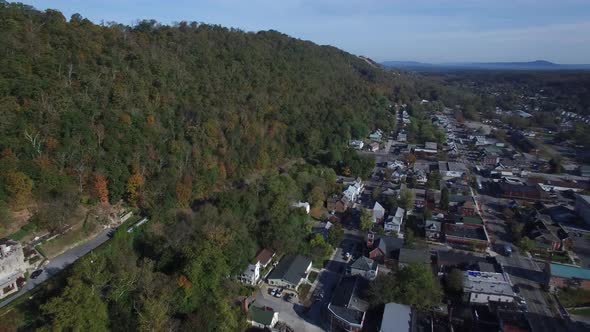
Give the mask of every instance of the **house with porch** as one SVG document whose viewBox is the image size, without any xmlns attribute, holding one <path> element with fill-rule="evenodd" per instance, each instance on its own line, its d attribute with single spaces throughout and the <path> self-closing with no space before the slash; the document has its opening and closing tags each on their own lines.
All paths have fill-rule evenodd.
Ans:
<svg viewBox="0 0 590 332">
<path fill-rule="evenodd" d="M 399 237 L 385 236 L 377 237 L 373 232 L 368 234 L 367 246 L 369 250 L 369 258 L 370 258 L 380 263 L 388 264 L 389 265 L 393 265 L 397 259 L 399 251 L 403 246 L 403 239 L 397 238 Z"/>
<path fill-rule="evenodd" d="M 268 276 L 267 280 L 270 285 L 296 290 L 307 278 L 307 276 L 311 269 L 312 265 L 312 260 L 307 257 L 299 255 L 288 255 L 281 260 Z"/>
<path fill-rule="evenodd" d="M 375 261 L 367 257 L 362 256 L 357 259 L 350 265 L 348 266 L 347 271 L 349 275 L 356 276 L 356 275 L 361 276 L 369 280 L 375 279 L 378 273 L 378 262 Z"/>
<path fill-rule="evenodd" d="M 385 208 L 379 203 L 377 202 L 376 201 L 372 210 L 373 216 L 373 223 L 379 223 L 383 221 L 385 214 Z"/>
<path fill-rule="evenodd" d="M 405 212 L 405 210 L 399 207 L 398 207 L 394 215 L 390 215 L 386 220 L 384 224 L 384 230 L 387 232 L 394 232 L 399 236 L 397 237 L 403 238 L 402 230 L 403 220 Z"/>
</svg>

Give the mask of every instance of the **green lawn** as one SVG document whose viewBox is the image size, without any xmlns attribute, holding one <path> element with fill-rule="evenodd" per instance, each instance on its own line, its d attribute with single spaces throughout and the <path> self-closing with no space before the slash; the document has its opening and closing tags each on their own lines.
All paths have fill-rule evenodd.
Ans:
<svg viewBox="0 0 590 332">
<path fill-rule="evenodd" d="M 569 308 L 579 307 L 584 306 L 590 306 L 590 290 L 578 289 L 564 289 L 559 291 L 557 295 L 558 295 L 559 299 L 564 307 Z"/>
<path fill-rule="evenodd" d="M 35 226 L 30 223 L 23 226 L 16 232 L 8 237 L 9 238 L 16 241 L 20 241 L 27 236 L 32 232 L 35 231 Z"/>
<path fill-rule="evenodd" d="M 561 263 L 571 264 L 571 261 L 566 253 L 554 252 L 553 255 L 544 251 L 534 252 L 535 259 L 536 258 L 544 260 L 549 260 L 549 259 L 554 262 Z"/>
<path fill-rule="evenodd" d="M 309 273 L 308 278 L 309 282 L 312 283 L 317 279 L 318 275 L 318 273 L 313 271 Z"/>
<path fill-rule="evenodd" d="M 307 284 L 301 284 L 297 290 L 299 298 L 302 301 L 307 298 L 309 292 L 311 287 L 311 285 Z"/>
<path fill-rule="evenodd" d="M 573 315 L 577 315 L 586 317 L 590 317 L 590 308 L 584 308 L 582 309 L 573 309 L 569 310 L 569 313 Z"/>
<path fill-rule="evenodd" d="M 49 241 L 40 244 L 37 248 L 45 257 L 50 258 L 54 257 L 60 254 L 64 251 L 77 244 L 83 242 L 88 239 L 91 234 L 92 234 L 94 229 L 84 229 L 84 227 L 78 227 L 80 228 L 73 229 L 64 234 L 57 237 Z"/>
</svg>

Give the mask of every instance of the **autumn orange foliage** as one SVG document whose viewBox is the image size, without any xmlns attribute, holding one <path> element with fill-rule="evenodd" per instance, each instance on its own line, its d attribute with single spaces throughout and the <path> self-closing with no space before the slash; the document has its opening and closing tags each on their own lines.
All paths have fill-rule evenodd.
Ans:
<svg viewBox="0 0 590 332">
<path fill-rule="evenodd" d="M 140 194 L 140 190 L 143 186 L 145 182 L 145 181 L 144 177 L 140 174 L 136 172 L 128 179 L 127 188 L 127 189 L 129 196 L 129 202 L 133 204 L 136 204 L 139 198 Z"/>
<path fill-rule="evenodd" d="M 101 175 L 95 175 L 94 180 L 94 188 L 95 192 L 101 203 L 105 205 L 109 203 L 108 197 L 109 195 L 108 186 L 108 182 L 105 176 Z"/>
</svg>

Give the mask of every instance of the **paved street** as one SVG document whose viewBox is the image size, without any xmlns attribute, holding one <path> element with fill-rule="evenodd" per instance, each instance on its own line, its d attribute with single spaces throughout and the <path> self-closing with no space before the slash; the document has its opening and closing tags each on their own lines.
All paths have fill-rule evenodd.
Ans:
<svg viewBox="0 0 590 332">
<path fill-rule="evenodd" d="M 20 297 L 58 273 L 81 257 L 85 255 L 105 242 L 109 239 L 107 234 L 112 229 L 108 228 L 100 233 L 94 238 L 79 246 L 71 249 L 60 255 L 52 259 L 47 265 L 43 266 L 43 273 L 35 279 L 30 279 L 24 287 L 18 292 L 16 294 L 0 303 L 0 308 L 5 306 Z"/>
</svg>

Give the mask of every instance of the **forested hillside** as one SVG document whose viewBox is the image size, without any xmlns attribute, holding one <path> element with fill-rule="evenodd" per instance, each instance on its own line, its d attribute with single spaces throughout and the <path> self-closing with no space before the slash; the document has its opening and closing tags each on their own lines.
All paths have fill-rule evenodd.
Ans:
<svg viewBox="0 0 590 332">
<path fill-rule="evenodd" d="M 239 275 L 259 248 L 268 246 L 282 253 L 301 252 L 321 261 L 330 247 L 321 237 L 313 240 L 302 213 L 289 207 L 294 200 L 308 200 L 315 206 L 322 206 L 326 196 L 339 191 L 333 169 L 320 166 L 295 166 L 288 174 L 278 175 L 268 171 L 289 160 L 302 158 L 334 167 L 349 163 L 347 169 L 357 176 L 373 165 L 345 149 L 348 138 L 365 136 L 372 129 L 392 130 L 396 120 L 390 109 L 396 78 L 362 60 L 335 48 L 298 40 L 274 31 L 251 33 L 210 25 L 185 22 L 164 27 L 153 21 L 144 21 L 132 27 L 116 24 L 96 25 L 76 14 L 68 20 L 57 11 L 40 12 L 26 5 L 0 3 L 0 226 L 7 227 L 14 211 L 29 211 L 32 215 L 30 222 L 38 229 L 58 230 L 78 206 L 110 205 L 122 201 L 150 216 L 150 223 L 135 237 L 122 230 L 105 247 L 80 261 L 2 321 L 1 327 L 35 329 L 102 331 L 162 330 L 241 331 L 245 318 L 235 300 L 249 292 L 228 277 Z M 250 185 L 235 185 L 248 177 Z"/>
<path fill-rule="evenodd" d="M 15 211 L 30 211 L 30 226 L 57 232 L 77 206 L 109 206 L 119 202 L 136 207 L 151 220 L 133 236 L 121 229 L 104 247 L 85 257 L 36 293 L 34 299 L 13 307 L 0 323 L 0 328 L 15 329 L 149 331 L 175 330 L 198 331 L 243 331 L 245 319 L 237 300 L 253 292 L 234 281 L 259 249 L 267 246 L 279 252 L 306 254 L 319 264 L 341 239 L 313 236 L 305 214 L 290 207 L 293 201 L 304 200 L 321 209 L 327 197 L 343 190 L 335 181 L 335 171 L 361 176 L 373 167 L 373 161 L 361 158 L 346 148 L 348 139 L 365 137 L 372 129 L 392 130 L 396 124 L 390 103 L 410 103 L 419 111 L 421 98 L 427 98 L 435 108 L 461 103 L 464 94 L 442 88 L 440 84 L 399 73 L 386 72 L 357 57 L 337 49 L 295 39 L 274 31 L 248 33 L 212 25 L 182 22 L 170 27 L 146 20 L 132 27 L 118 24 L 96 25 L 76 14 L 68 20 L 57 11 L 40 12 L 28 6 L 0 2 L 0 198 L 0 228 L 8 226 Z M 278 175 L 274 169 L 288 161 L 307 160 Z M 429 114 L 423 110 L 425 124 Z"/>
<path fill-rule="evenodd" d="M 387 130 L 392 118 L 387 110 L 390 79 L 364 61 L 332 47 L 322 47 L 272 31 L 251 33 L 210 25 L 183 22 L 173 26 L 161 26 L 154 21 L 144 21 L 133 27 L 114 24 L 98 26 L 76 14 L 68 21 L 57 11 L 40 12 L 26 6 L 0 3 L 0 147 L 1 155 L 0 200 L 18 210 L 31 202 L 65 196 L 115 202 L 122 199 L 149 209 L 187 205 L 193 199 L 202 198 L 229 179 L 236 179 L 276 164 L 285 158 L 314 156 L 319 150 L 340 148 L 351 137 L 362 137 L 377 124 Z"/>
</svg>

